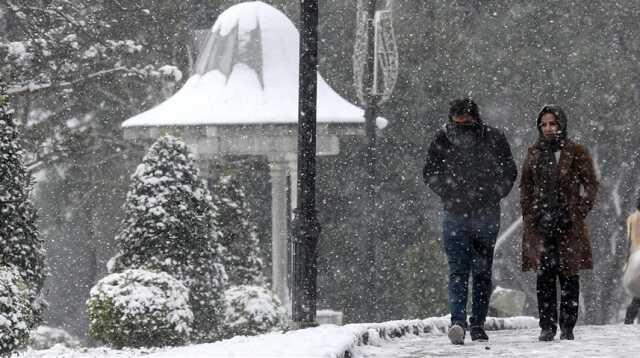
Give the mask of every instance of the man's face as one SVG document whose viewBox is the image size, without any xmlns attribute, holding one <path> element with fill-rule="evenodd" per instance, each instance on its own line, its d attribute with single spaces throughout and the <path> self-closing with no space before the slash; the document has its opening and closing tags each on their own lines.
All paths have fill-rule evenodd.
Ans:
<svg viewBox="0 0 640 358">
<path fill-rule="evenodd" d="M 474 123 L 475 121 L 474 117 L 469 114 L 464 114 L 462 115 L 452 116 L 452 120 L 455 124 L 464 125 L 469 125 Z"/>
<path fill-rule="evenodd" d="M 559 126 L 555 116 L 551 113 L 546 113 L 541 117 L 540 127 L 545 138 L 550 139 L 557 136 L 559 130 Z"/>
</svg>

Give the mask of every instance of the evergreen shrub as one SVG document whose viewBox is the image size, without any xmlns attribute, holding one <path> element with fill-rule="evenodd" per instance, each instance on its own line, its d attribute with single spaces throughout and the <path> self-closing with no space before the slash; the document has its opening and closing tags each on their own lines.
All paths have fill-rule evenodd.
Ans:
<svg viewBox="0 0 640 358">
<path fill-rule="evenodd" d="M 238 286 L 234 286 L 225 291 L 226 308 L 225 317 L 225 333 L 226 337 L 230 337 L 240 335 L 250 336 L 265 333 L 272 331 L 285 329 L 287 326 L 287 314 L 285 309 L 282 305 L 279 300 L 270 290 L 260 286 L 242 285 Z"/>
<path fill-rule="evenodd" d="M 222 336 L 221 330 L 224 319 L 224 291 L 226 287 L 227 277 L 222 260 L 222 248 L 219 242 L 220 234 L 211 195 L 197 168 L 195 157 L 183 141 L 170 135 L 164 135 L 153 144 L 132 176 L 125 204 L 125 218 L 122 224 L 123 228 L 116 238 L 119 251 L 109 262 L 109 272 L 121 272 L 127 269 L 143 269 L 166 272 L 182 282 L 189 290 L 189 304 L 194 316 L 192 339 L 198 342 L 211 342 Z"/>
<path fill-rule="evenodd" d="M 189 343 L 193 314 L 188 303 L 189 291 L 181 282 L 164 272 L 157 273 L 138 269 L 130 269 L 120 273 L 111 274 L 103 278 L 92 288 L 87 304 L 90 323 L 89 335 L 117 348 L 128 347 L 175 346 Z"/>
</svg>

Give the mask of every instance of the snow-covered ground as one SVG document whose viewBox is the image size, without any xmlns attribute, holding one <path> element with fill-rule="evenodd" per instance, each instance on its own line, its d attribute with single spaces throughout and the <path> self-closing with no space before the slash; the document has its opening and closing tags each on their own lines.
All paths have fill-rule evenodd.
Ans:
<svg viewBox="0 0 640 358">
<path fill-rule="evenodd" d="M 455 346 L 450 343 L 445 333 L 449 322 L 448 316 L 421 320 L 399 321 L 371 324 L 352 324 L 344 326 L 322 325 L 318 327 L 281 333 L 274 333 L 251 337 L 238 337 L 214 343 L 172 348 L 138 349 L 115 350 L 106 348 L 67 348 L 59 345 L 47 350 L 30 350 L 20 353 L 20 358 L 103 358 L 107 357 L 128 358 L 146 357 L 153 358 L 212 358 L 346 358 L 407 358 L 440 357 L 577 357 L 637 357 L 640 350 L 640 325 L 578 326 L 575 331 L 576 341 L 538 342 L 537 320 L 530 317 L 518 317 L 502 319 L 489 318 L 487 323 L 490 339 L 489 343 L 478 343 L 467 340 L 465 346 Z"/>
<path fill-rule="evenodd" d="M 116 350 L 105 348 L 90 348 L 71 349 L 59 345 L 47 350 L 30 350 L 20 353 L 20 357 L 31 358 L 87 358 L 91 357 L 100 358 L 108 357 L 129 358 L 145 356 L 151 358 L 185 357 L 192 358 L 325 358 L 341 358 L 346 356 L 346 352 L 352 353 L 358 345 L 367 344 L 381 345 L 394 344 L 397 337 L 413 335 L 422 335 L 428 337 L 437 337 L 445 333 L 449 322 L 449 316 L 419 320 L 407 320 L 368 324 L 352 324 L 344 326 L 327 325 L 282 333 L 274 333 L 250 337 L 238 337 L 214 343 L 194 345 L 183 347 L 156 349 L 138 349 Z M 488 318 L 487 327 L 491 329 L 523 329 L 537 326 L 537 320 L 530 317 L 515 317 L 511 318 Z"/>
<path fill-rule="evenodd" d="M 557 358 L 608 357 L 623 358 L 640 356 L 640 325 L 621 325 L 589 326 L 579 326 L 575 328 L 575 341 L 559 341 L 557 336 L 554 342 L 539 342 L 537 338 L 539 333 L 539 329 L 513 330 L 504 330 L 493 332 L 488 332 L 491 340 L 487 343 L 472 342 L 467 338 L 464 346 L 455 346 L 450 343 L 446 335 L 442 333 L 437 333 L 420 336 L 407 336 L 389 341 L 385 341 L 382 345 L 378 346 L 369 345 L 356 347 L 353 352 L 353 358 L 400 358 L 453 357 L 548 357 Z"/>
</svg>

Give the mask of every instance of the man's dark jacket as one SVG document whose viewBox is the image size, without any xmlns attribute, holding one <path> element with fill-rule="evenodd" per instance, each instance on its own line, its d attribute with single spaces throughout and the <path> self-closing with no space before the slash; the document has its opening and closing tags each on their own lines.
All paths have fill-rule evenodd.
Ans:
<svg viewBox="0 0 640 358">
<path fill-rule="evenodd" d="M 440 129 L 431 143 L 423 172 L 424 181 L 442 200 L 445 210 L 452 213 L 461 214 L 476 211 L 499 212 L 500 208 L 499 201 L 509 193 L 517 177 L 517 169 L 509 145 L 505 136 L 501 131 L 480 122 L 477 133 L 478 139 L 476 144 L 471 147 L 463 148 L 454 145 L 449 139 L 448 128 L 451 128 L 451 124 Z"/>
</svg>

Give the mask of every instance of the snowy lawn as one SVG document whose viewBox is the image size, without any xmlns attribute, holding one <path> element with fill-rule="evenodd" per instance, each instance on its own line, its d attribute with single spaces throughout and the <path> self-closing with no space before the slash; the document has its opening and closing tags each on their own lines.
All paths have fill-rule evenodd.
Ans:
<svg viewBox="0 0 640 358">
<path fill-rule="evenodd" d="M 460 357 L 546 357 L 554 358 L 611 357 L 619 358 L 638 357 L 640 350 L 640 325 L 621 325 L 589 326 L 579 326 L 575 328 L 575 341 L 558 341 L 559 333 L 554 342 L 538 342 L 537 338 L 539 333 L 539 329 L 515 330 L 505 330 L 493 332 L 488 332 L 490 339 L 489 343 L 471 342 L 467 336 L 464 346 L 453 346 L 444 333 L 419 336 L 408 336 L 384 342 L 381 346 L 357 346 L 353 352 L 353 358 L 395 358 Z"/>
<path fill-rule="evenodd" d="M 353 353 L 358 352 L 357 346 L 364 344 L 394 346 L 399 342 L 413 342 L 393 337 L 412 336 L 424 336 L 433 339 L 443 336 L 449 322 L 448 316 L 421 320 L 410 320 L 370 324 L 352 324 L 344 326 L 322 325 L 318 327 L 281 333 L 274 333 L 250 337 L 238 337 L 214 343 L 172 348 L 151 349 L 112 350 L 107 348 L 73 349 L 57 346 L 43 351 L 29 350 L 21 353 L 20 357 L 30 358 L 34 357 L 45 358 L 57 357 L 62 358 L 114 357 L 125 358 L 146 356 L 150 358 L 171 357 L 206 358 L 214 357 L 219 358 L 331 358 L 345 357 L 347 352 Z M 507 319 L 489 318 L 487 322 L 488 329 L 517 329 L 537 327 L 537 320 L 530 317 L 516 317 Z"/>
</svg>

